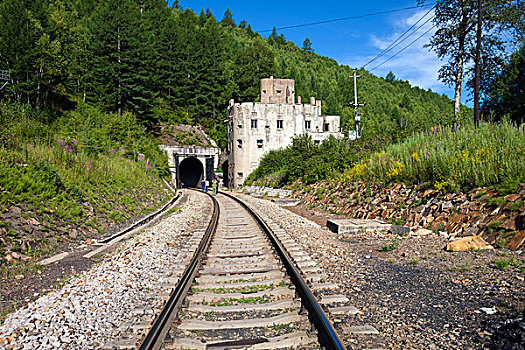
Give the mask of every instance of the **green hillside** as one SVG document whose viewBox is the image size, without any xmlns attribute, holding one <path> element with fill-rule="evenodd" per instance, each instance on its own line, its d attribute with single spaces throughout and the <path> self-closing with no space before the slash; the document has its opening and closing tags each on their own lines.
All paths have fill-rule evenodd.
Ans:
<svg viewBox="0 0 525 350">
<path fill-rule="evenodd" d="M 258 98 L 258 80 L 265 77 L 296 79 L 296 95 L 302 96 L 305 102 L 311 95 L 323 101 L 324 113 L 341 115 L 344 132 L 353 125 L 353 110 L 349 107 L 353 94 L 353 82 L 348 76 L 351 72 L 350 67 L 339 65 L 336 61 L 301 49 L 275 32 L 265 38 L 254 32 L 244 20 L 238 27 L 228 12 L 220 22 L 207 10 L 198 14 L 177 5 L 169 9 L 162 0 L 122 0 L 117 7 L 109 0 L 94 3 L 75 0 L 8 0 L 0 2 L 0 69 L 10 71 L 12 79 L 0 94 L 0 99 L 27 105 L 49 122 L 58 118 L 64 110 L 75 109 L 80 101 L 101 107 L 104 111 L 121 114 L 127 111 L 137 115 L 138 121 L 151 130 L 161 122 L 203 125 L 208 133 L 224 147 L 226 143 L 226 126 L 223 122 L 228 100 L 253 101 Z M 447 124 L 452 113 L 448 98 L 394 80 L 388 81 L 363 72 L 365 76 L 359 80 L 359 100 L 368 102 L 363 110 L 364 134 L 396 136 L 436 124 Z"/>
</svg>

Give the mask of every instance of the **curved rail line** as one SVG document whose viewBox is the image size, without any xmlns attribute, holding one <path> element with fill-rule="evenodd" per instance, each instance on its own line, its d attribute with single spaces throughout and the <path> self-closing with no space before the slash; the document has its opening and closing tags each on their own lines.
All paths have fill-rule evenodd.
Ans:
<svg viewBox="0 0 525 350">
<path fill-rule="evenodd" d="M 297 294 L 301 300 L 301 304 L 308 312 L 308 321 L 315 327 L 320 345 L 326 349 L 346 349 L 339 336 L 308 286 L 283 245 L 261 217 L 239 199 L 222 191 L 221 194 L 239 203 L 241 207 L 249 213 L 268 238 L 284 266 L 290 280 L 294 286 Z M 178 312 L 185 297 L 198 271 L 218 225 L 219 215 L 219 206 L 215 197 L 211 196 L 213 203 L 213 214 L 204 236 L 191 261 L 174 290 L 143 341 L 139 349 L 144 350 L 160 349 L 168 332 L 174 318 Z"/>
<path fill-rule="evenodd" d="M 152 327 L 146 336 L 139 349 L 144 350 L 151 350 L 160 348 L 167 332 L 168 332 L 171 322 L 181 306 L 183 300 L 189 289 L 196 274 L 213 235 L 216 229 L 220 211 L 218 203 L 214 197 L 210 195 L 213 202 L 213 210 L 212 217 L 199 246 L 193 256 L 191 261 L 181 277 L 179 282 L 171 294 L 164 307 L 155 320 Z"/>
<path fill-rule="evenodd" d="M 308 315 L 310 320 L 314 325 L 318 333 L 318 337 L 321 345 L 328 349 L 346 349 L 341 339 L 310 289 L 299 271 L 293 262 L 289 254 L 277 237 L 262 218 L 243 202 L 239 199 L 229 194 L 223 192 L 221 193 L 235 200 L 253 216 L 268 236 L 270 239 L 283 262 L 290 278 L 296 287 L 299 295 L 303 304 L 308 311 Z"/>
</svg>

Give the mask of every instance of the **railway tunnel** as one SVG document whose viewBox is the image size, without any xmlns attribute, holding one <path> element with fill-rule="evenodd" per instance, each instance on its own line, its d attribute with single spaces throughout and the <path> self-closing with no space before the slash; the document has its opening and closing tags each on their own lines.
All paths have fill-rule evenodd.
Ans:
<svg viewBox="0 0 525 350">
<path fill-rule="evenodd" d="M 180 182 L 182 187 L 186 188 L 191 187 L 199 187 L 204 175 L 204 171 L 203 164 L 197 158 L 193 157 L 188 157 L 183 160 L 179 165 L 179 170 L 178 168 Z"/>
</svg>

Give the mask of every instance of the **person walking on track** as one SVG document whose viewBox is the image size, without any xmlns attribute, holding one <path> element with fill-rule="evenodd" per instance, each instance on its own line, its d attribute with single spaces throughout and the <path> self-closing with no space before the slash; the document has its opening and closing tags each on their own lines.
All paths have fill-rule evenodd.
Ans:
<svg viewBox="0 0 525 350">
<path fill-rule="evenodd" d="M 215 177 L 212 181 L 212 194 L 215 195 L 217 194 L 218 188 L 218 182 L 216 178 Z"/>
</svg>

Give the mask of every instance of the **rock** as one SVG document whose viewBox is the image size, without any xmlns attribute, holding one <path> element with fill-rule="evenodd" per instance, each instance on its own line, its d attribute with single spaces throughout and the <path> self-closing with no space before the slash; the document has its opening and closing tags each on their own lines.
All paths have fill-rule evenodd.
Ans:
<svg viewBox="0 0 525 350">
<path fill-rule="evenodd" d="M 515 202 L 517 200 L 521 197 L 519 194 L 509 194 L 504 197 L 507 201 L 511 202 Z"/>
<path fill-rule="evenodd" d="M 69 237 L 72 239 L 76 239 L 78 237 L 78 233 L 77 230 L 73 229 L 70 231 L 69 232 Z"/>
<path fill-rule="evenodd" d="M 447 202 L 442 202 L 440 206 L 440 210 L 443 211 L 448 210 L 454 207 L 453 206 L 453 205 L 451 201 L 445 201 Z"/>
<path fill-rule="evenodd" d="M 17 207 L 18 206 L 15 206 L 11 207 L 8 213 L 8 216 L 15 217 L 19 218 L 21 215 L 21 208 Z"/>
<path fill-rule="evenodd" d="M 460 251 L 475 250 L 492 249 L 494 248 L 479 236 L 470 236 L 468 237 L 463 237 L 448 243 L 446 249 L 448 251 Z"/>
<path fill-rule="evenodd" d="M 409 234 L 411 228 L 406 226 L 392 225 L 389 230 L 391 233 L 399 235 L 405 235 Z"/>
<path fill-rule="evenodd" d="M 20 255 L 20 259 L 23 261 L 27 261 L 31 260 L 31 258 L 23 254 L 18 254 Z"/>
<path fill-rule="evenodd" d="M 509 241 L 506 246 L 507 249 L 516 250 L 520 247 L 524 245 L 525 245 L 525 229 L 521 231 L 517 232 Z"/>
<path fill-rule="evenodd" d="M 495 307 L 481 307 L 480 310 L 489 315 L 491 315 L 497 313 L 497 309 L 496 311 Z"/>
<path fill-rule="evenodd" d="M 36 226 L 40 226 L 42 224 L 35 218 L 31 217 L 27 219 L 27 222 L 32 225 Z"/>
<path fill-rule="evenodd" d="M 11 254 L 7 254 L 5 258 L 6 261 L 10 263 L 14 263 L 18 260 L 14 258 Z"/>
<path fill-rule="evenodd" d="M 432 231 L 428 229 L 422 228 L 418 228 L 414 233 L 414 235 L 418 236 L 422 236 L 432 234 Z"/>
<path fill-rule="evenodd" d="M 504 229 L 512 231 L 516 229 L 515 220 L 511 218 L 504 221 L 500 227 Z"/>
<path fill-rule="evenodd" d="M 468 236 L 477 235 L 479 231 L 479 229 L 478 227 L 474 227 L 470 226 L 466 228 L 465 229 L 464 234 Z"/>
</svg>

